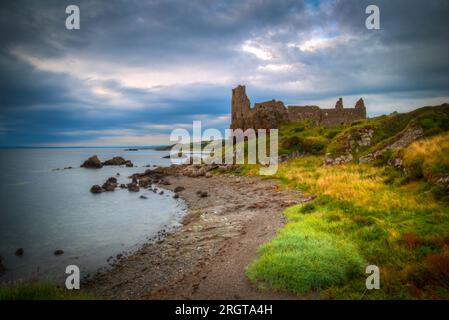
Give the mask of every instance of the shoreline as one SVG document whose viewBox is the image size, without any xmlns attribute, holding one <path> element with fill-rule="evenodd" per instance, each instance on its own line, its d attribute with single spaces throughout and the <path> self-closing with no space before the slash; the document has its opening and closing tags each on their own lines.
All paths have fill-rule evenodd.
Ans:
<svg viewBox="0 0 449 320">
<path fill-rule="evenodd" d="M 280 189 L 275 181 L 252 177 L 245 177 L 228 175 L 192 174 L 191 166 L 177 166 L 173 168 L 166 168 L 157 173 L 150 173 L 159 177 L 163 176 L 164 184 L 156 186 L 170 190 L 185 188 L 177 193 L 187 204 L 187 211 L 181 226 L 158 241 L 144 244 L 139 250 L 117 262 L 111 269 L 94 277 L 82 286 L 87 292 L 104 299 L 299 299 L 293 294 L 259 290 L 245 277 L 245 269 L 256 257 L 259 246 L 271 240 L 275 235 L 277 230 L 283 227 L 286 222 L 282 212 L 286 207 L 309 200 L 297 191 L 288 189 Z M 188 173 L 183 172 L 182 168 L 189 169 Z"/>
</svg>

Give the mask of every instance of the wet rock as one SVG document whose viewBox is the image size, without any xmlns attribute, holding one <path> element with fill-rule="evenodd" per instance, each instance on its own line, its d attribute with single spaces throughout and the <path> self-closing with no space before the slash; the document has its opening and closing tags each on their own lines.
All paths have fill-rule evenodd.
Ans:
<svg viewBox="0 0 449 320">
<path fill-rule="evenodd" d="M 114 191 L 117 186 L 117 183 L 110 182 L 106 182 L 102 185 L 102 189 L 105 191 L 110 192 Z"/>
<path fill-rule="evenodd" d="M 58 256 L 64 254 L 64 251 L 60 249 L 54 251 L 54 255 Z"/>
<path fill-rule="evenodd" d="M 125 184 L 120 184 L 120 188 L 122 189 L 126 189 L 127 187 L 127 185 Z"/>
<path fill-rule="evenodd" d="M 101 186 L 97 185 L 93 185 L 90 190 L 91 193 L 102 193 L 104 191 Z"/>
<path fill-rule="evenodd" d="M 123 157 L 117 156 L 119 157 L 114 157 L 111 159 L 107 160 L 104 162 L 103 163 L 104 166 L 114 166 L 125 165 L 127 160 L 126 161 Z"/>
<path fill-rule="evenodd" d="M 19 248 L 15 251 L 15 255 L 18 256 L 23 256 L 24 252 L 24 249 L 23 248 Z"/>
<path fill-rule="evenodd" d="M 142 196 L 141 194 L 140 199 L 147 199 L 147 197 L 143 195 Z"/>
<path fill-rule="evenodd" d="M 125 164 L 126 167 L 133 167 L 134 166 L 132 162 L 129 160 L 127 160 Z"/>
<path fill-rule="evenodd" d="M 106 182 L 109 183 L 117 183 L 117 178 L 113 177 L 109 177 L 111 178 L 108 178 Z"/>
<path fill-rule="evenodd" d="M 185 190 L 185 188 L 181 186 L 177 186 L 174 190 L 175 193 L 181 192 Z"/>
<path fill-rule="evenodd" d="M 69 166 L 67 167 L 65 167 L 64 170 L 69 170 L 74 168 L 70 166 Z"/>
<path fill-rule="evenodd" d="M 116 173 L 116 176 L 120 176 L 120 173 Z"/>
<path fill-rule="evenodd" d="M 146 177 L 139 179 L 139 182 L 138 183 L 140 187 L 144 188 L 149 186 L 151 182 L 151 179 L 147 177 Z"/>
<path fill-rule="evenodd" d="M 102 164 L 98 157 L 95 155 L 86 160 L 81 166 L 81 167 L 88 168 L 102 168 L 103 165 Z"/>
<path fill-rule="evenodd" d="M 133 192 L 138 192 L 140 191 L 140 187 L 137 184 L 131 183 L 127 185 L 128 189 L 128 191 Z"/>
<path fill-rule="evenodd" d="M 173 197 L 174 199 L 178 199 L 179 197 L 179 195 L 178 194 L 174 194 Z"/>
<path fill-rule="evenodd" d="M 163 195 L 164 193 L 164 191 L 160 191 L 159 194 L 159 195 Z"/>
</svg>

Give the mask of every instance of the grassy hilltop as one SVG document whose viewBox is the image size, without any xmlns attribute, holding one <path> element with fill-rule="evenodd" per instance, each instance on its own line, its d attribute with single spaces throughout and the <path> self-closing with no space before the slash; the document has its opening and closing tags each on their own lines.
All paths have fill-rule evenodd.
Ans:
<svg viewBox="0 0 449 320">
<path fill-rule="evenodd" d="M 331 128 L 319 127 L 307 122 L 284 125 L 279 132 L 281 155 L 298 154 L 303 155 L 282 163 L 275 177 L 285 186 L 296 188 L 316 197 L 312 202 L 288 208 L 285 213 L 289 221 L 273 240 L 260 248 L 257 259 L 247 268 L 248 278 L 262 288 L 285 290 L 301 294 L 318 294 L 323 298 L 364 299 L 418 298 L 425 299 L 449 299 L 449 103 L 434 107 L 424 107 L 409 113 L 388 115 Z M 380 290 L 365 290 L 365 267 L 372 263 L 380 268 Z M 244 166 L 243 175 L 258 175 L 258 168 L 254 166 Z"/>
</svg>

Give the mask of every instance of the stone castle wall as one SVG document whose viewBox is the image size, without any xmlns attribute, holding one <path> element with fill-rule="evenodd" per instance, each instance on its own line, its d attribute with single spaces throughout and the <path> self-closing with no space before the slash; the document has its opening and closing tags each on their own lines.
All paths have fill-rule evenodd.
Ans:
<svg viewBox="0 0 449 320">
<path fill-rule="evenodd" d="M 284 123 L 297 122 L 305 120 L 312 120 L 318 125 L 331 126 L 350 123 L 356 120 L 366 119 L 366 109 L 362 98 L 357 102 L 354 108 L 344 108 L 342 98 L 338 100 L 334 109 L 322 109 L 316 105 L 308 106 L 290 106 L 286 107 L 282 101 L 273 100 L 260 103 L 255 103 L 252 109 L 250 101 L 246 95 L 246 87 L 240 85 L 232 90 L 232 116 L 231 129 L 240 129 L 245 130 L 249 128 L 258 129 L 273 129 Z"/>
</svg>

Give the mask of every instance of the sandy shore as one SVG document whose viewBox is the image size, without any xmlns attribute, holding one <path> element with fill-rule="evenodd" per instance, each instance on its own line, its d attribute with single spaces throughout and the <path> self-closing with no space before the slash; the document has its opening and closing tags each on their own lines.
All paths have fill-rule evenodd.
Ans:
<svg viewBox="0 0 449 320">
<path fill-rule="evenodd" d="M 259 290 L 249 282 L 244 273 L 246 266 L 255 259 L 258 247 L 274 237 L 277 229 L 281 228 L 286 221 L 282 213 L 284 208 L 306 200 L 299 193 L 292 190 L 280 189 L 275 182 L 254 177 L 239 177 L 223 175 L 208 177 L 190 177 L 179 175 L 170 175 L 164 179 L 171 184 L 162 187 L 172 190 L 179 186 L 186 188 L 178 194 L 188 204 L 188 213 L 183 222 L 183 226 L 175 232 L 169 235 L 162 241 L 146 245 L 133 255 L 121 260 L 109 271 L 96 277 L 85 289 L 99 297 L 115 299 L 293 299 L 298 297 L 287 294 Z M 199 191 L 206 191 L 208 196 L 204 197 L 198 196 Z"/>
</svg>

